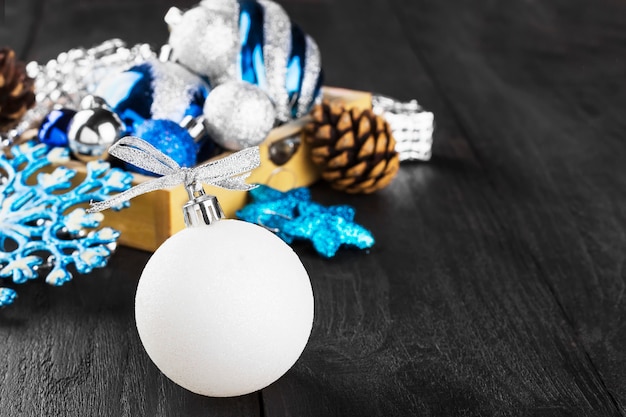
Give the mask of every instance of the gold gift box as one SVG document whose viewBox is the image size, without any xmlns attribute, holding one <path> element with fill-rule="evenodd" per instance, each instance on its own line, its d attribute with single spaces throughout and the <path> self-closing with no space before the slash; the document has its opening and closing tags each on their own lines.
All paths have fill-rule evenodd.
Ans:
<svg viewBox="0 0 626 417">
<path fill-rule="evenodd" d="M 121 231 L 119 244 L 143 250 L 154 251 L 169 237 L 185 227 L 182 211 L 182 207 L 188 200 L 187 192 L 182 185 L 171 189 L 159 190 L 136 197 L 131 202 L 130 207 L 119 211 L 106 210 L 103 226 L 109 226 Z M 276 165 L 269 157 L 269 148 L 277 142 L 299 136 L 310 117 L 305 117 L 282 125 L 272 130 L 266 139 L 260 146 L 261 165 L 253 171 L 248 179 L 249 183 L 265 184 L 282 191 L 297 187 L 310 185 L 319 178 L 319 169 L 311 163 L 309 156 L 309 147 L 301 137 L 300 143 L 292 157 L 283 165 Z M 338 100 L 347 107 L 371 108 L 371 93 L 330 87 L 324 87 L 322 93 L 324 98 L 333 101 Z M 232 191 L 205 185 L 206 192 L 217 197 L 227 217 L 234 218 L 236 210 L 246 205 L 247 193 L 239 191 Z M 133 173 L 133 186 L 154 178 Z M 68 166 L 77 170 L 79 175 L 85 172 L 84 165 L 72 160 Z M 216 159 L 228 155 L 226 153 L 216 157 Z"/>
</svg>

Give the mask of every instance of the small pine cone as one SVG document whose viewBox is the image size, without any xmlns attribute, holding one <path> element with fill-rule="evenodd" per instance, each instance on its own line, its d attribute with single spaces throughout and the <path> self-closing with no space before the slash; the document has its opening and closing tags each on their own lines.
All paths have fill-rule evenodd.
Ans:
<svg viewBox="0 0 626 417">
<path fill-rule="evenodd" d="M 333 188 L 351 193 L 371 193 L 386 186 L 393 180 L 399 169 L 399 158 L 395 148 L 395 141 L 388 123 L 370 110 L 348 109 L 337 103 L 325 101 L 320 105 L 316 105 L 311 114 L 314 119 L 305 126 L 305 138 L 311 146 L 311 160 L 322 168 L 322 178 L 330 182 Z"/>
<path fill-rule="evenodd" d="M 29 108 L 33 106 L 35 102 L 34 85 L 34 80 L 27 76 L 24 63 L 16 60 L 15 53 L 11 48 L 0 48 L 0 132 L 9 130 L 16 125 Z"/>
</svg>

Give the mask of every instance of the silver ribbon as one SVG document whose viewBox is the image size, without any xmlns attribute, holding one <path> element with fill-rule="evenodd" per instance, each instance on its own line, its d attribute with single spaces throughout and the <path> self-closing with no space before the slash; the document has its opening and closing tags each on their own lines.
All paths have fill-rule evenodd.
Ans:
<svg viewBox="0 0 626 417">
<path fill-rule="evenodd" d="M 91 207 L 86 211 L 90 213 L 98 212 L 118 205 L 142 194 L 161 189 L 173 188 L 181 184 L 190 189 L 200 183 L 204 183 L 231 190 L 246 191 L 256 187 L 245 182 L 251 171 L 260 165 L 259 147 L 250 147 L 230 155 L 224 158 L 191 168 L 180 167 L 175 161 L 145 141 L 136 137 L 129 136 L 121 139 L 109 148 L 109 154 L 138 167 L 156 174 L 162 175 L 162 177 L 141 183 L 104 201 L 91 203 Z"/>
</svg>

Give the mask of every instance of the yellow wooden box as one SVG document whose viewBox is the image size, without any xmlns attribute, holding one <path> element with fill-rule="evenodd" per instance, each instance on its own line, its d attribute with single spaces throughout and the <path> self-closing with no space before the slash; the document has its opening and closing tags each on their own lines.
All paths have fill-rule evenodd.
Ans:
<svg viewBox="0 0 626 417">
<path fill-rule="evenodd" d="M 168 190 L 160 190 L 139 196 L 132 200 L 129 208 L 118 211 L 109 210 L 105 212 L 104 225 L 113 227 L 121 232 L 119 243 L 126 246 L 154 252 L 167 238 L 185 227 L 181 208 L 188 200 L 187 192 L 182 185 Z M 304 140 L 300 140 L 300 146 L 288 162 L 281 166 L 275 165 L 269 158 L 269 147 L 275 142 L 299 135 L 309 118 L 305 117 L 282 125 L 272 130 L 266 139 L 260 146 L 261 166 L 253 171 L 248 179 L 249 183 L 266 184 L 283 191 L 296 187 L 310 185 L 319 178 L 319 170 L 311 162 L 308 155 L 309 149 Z M 347 107 L 371 108 L 371 94 L 363 92 L 336 88 L 324 87 L 323 94 L 325 99 L 342 101 Z M 208 194 L 216 195 L 227 217 L 234 218 L 236 210 L 246 204 L 247 192 L 231 191 L 205 185 L 205 189 Z M 138 174 L 133 174 L 133 185 L 148 181 L 154 178 Z M 70 163 L 71 167 L 84 172 L 84 165 L 77 163 Z M 228 154 L 221 154 L 219 158 Z"/>
</svg>

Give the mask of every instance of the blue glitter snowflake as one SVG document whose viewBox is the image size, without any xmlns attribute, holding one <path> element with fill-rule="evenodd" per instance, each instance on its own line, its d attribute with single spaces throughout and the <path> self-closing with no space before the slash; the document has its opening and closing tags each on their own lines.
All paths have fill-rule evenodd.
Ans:
<svg viewBox="0 0 626 417">
<path fill-rule="evenodd" d="M 83 207 L 92 200 L 104 200 L 112 194 L 129 189 L 132 175 L 116 168 L 111 169 L 108 163 L 100 161 L 88 162 L 85 178 L 79 182 L 75 170 L 60 166 L 50 172 L 43 171 L 54 163 L 62 163 L 68 160 L 67 148 L 55 148 L 49 151 L 45 145 L 28 143 L 11 148 L 11 156 L 0 155 L 0 278 L 11 279 L 13 283 L 18 284 L 44 276 L 47 283 L 58 287 L 73 278 L 67 267 L 73 265 L 78 273 L 85 274 L 96 268 L 104 267 L 115 247 L 119 232 L 109 227 L 98 228 L 104 216 L 100 213 L 88 214 Z M 11 304 L 16 299 L 16 291 L 10 288 L 0 288 L 0 307 Z"/>
</svg>

